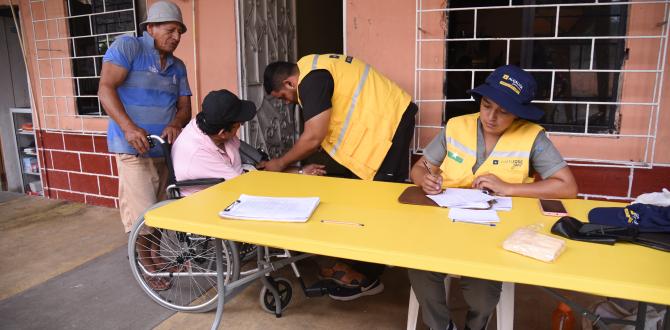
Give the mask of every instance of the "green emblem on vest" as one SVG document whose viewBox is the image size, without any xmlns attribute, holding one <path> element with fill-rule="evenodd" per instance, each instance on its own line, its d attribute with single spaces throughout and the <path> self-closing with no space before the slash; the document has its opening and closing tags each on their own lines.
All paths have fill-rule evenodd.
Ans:
<svg viewBox="0 0 670 330">
<path fill-rule="evenodd" d="M 453 160 L 459 163 L 462 163 L 464 159 L 457 154 L 450 151 L 447 151 L 447 156 Z"/>
</svg>

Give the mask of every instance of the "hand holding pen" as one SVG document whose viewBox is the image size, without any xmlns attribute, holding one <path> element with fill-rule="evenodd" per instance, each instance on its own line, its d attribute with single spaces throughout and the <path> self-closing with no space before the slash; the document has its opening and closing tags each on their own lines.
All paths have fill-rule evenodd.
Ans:
<svg viewBox="0 0 670 330">
<path fill-rule="evenodd" d="M 428 162 L 424 159 L 422 159 L 424 166 L 426 170 L 426 173 L 423 177 L 423 181 L 421 185 L 422 188 L 427 194 L 432 195 L 436 194 L 441 193 L 442 189 L 442 176 L 438 174 L 434 174 Z"/>
</svg>

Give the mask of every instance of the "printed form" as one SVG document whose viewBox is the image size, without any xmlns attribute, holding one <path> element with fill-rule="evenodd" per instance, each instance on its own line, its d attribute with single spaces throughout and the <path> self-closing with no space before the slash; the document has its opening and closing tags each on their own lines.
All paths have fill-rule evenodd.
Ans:
<svg viewBox="0 0 670 330">
<path fill-rule="evenodd" d="M 288 222 L 306 222 L 317 207 L 320 201 L 319 197 L 273 197 L 255 196 L 243 194 L 237 200 L 223 210 L 219 212 L 219 216 L 225 218 L 245 220 L 258 220 Z"/>
</svg>

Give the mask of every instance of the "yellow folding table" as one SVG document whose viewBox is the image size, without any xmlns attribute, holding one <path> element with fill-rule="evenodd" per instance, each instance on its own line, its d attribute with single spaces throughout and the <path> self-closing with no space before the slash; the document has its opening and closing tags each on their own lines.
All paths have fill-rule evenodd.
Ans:
<svg viewBox="0 0 670 330">
<path fill-rule="evenodd" d="M 501 244 L 510 233 L 523 226 L 541 224 L 547 234 L 557 217 L 542 216 L 536 198 L 513 198 L 513 210 L 498 212 L 501 221 L 496 227 L 456 222 L 447 219 L 448 209 L 436 207 L 402 204 L 397 201 L 398 196 L 410 185 L 257 171 L 245 174 L 185 198 L 150 211 L 145 215 L 146 223 L 150 226 L 267 246 L 279 247 L 302 252 L 501 281 L 578 291 L 599 295 L 666 305 L 670 304 L 670 253 L 630 244 L 603 245 L 568 240 L 565 252 L 553 263 L 542 262 L 504 250 Z M 221 219 L 218 213 L 242 194 L 282 197 L 319 196 L 321 202 L 307 223 L 286 223 Z M 567 210 L 574 218 L 586 221 L 588 211 L 595 207 L 623 205 L 619 203 L 585 200 L 563 200 Z M 219 292 L 220 299 L 214 327 L 218 324 L 223 306 L 223 291 Z"/>
</svg>

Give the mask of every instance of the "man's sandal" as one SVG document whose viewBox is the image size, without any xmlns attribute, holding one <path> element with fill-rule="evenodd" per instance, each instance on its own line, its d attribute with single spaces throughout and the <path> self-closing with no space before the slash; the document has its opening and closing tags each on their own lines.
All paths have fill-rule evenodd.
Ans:
<svg viewBox="0 0 670 330">
<path fill-rule="evenodd" d="M 366 281 L 366 277 L 362 274 L 356 271 L 346 264 L 337 262 L 331 267 L 327 267 L 321 268 L 318 277 L 323 280 L 331 280 L 339 285 L 346 287 L 353 288 L 359 287 Z"/>
<path fill-rule="evenodd" d="M 144 275 L 144 278 L 146 282 L 152 290 L 157 291 L 164 291 L 170 289 L 172 285 L 171 281 L 163 277 L 154 277 L 146 275 Z"/>
</svg>

